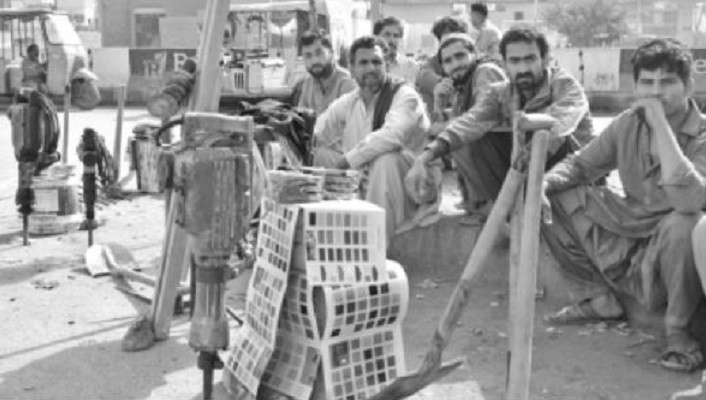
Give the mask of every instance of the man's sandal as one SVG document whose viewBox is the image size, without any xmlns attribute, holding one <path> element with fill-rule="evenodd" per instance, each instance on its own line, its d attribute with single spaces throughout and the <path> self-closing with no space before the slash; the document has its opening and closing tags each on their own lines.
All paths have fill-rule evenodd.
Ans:
<svg viewBox="0 0 706 400">
<path fill-rule="evenodd" d="M 597 313 L 591 304 L 591 299 L 587 299 L 580 302 L 563 308 L 554 314 L 547 315 L 543 318 L 545 322 L 552 325 L 579 325 L 591 323 L 595 323 L 605 321 L 621 321 L 625 320 L 625 315 L 623 314 L 615 316 L 603 316 Z"/>
<path fill-rule="evenodd" d="M 660 363 L 663 368 L 673 371 L 680 372 L 691 372 L 699 368 L 703 362 L 703 355 L 700 349 L 700 345 L 686 333 L 677 333 L 670 335 L 667 339 L 668 347 L 660 358 Z"/>
</svg>

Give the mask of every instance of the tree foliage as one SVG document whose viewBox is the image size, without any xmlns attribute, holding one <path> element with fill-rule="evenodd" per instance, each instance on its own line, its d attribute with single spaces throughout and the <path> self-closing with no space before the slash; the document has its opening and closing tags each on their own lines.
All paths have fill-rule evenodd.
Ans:
<svg viewBox="0 0 706 400">
<path fill-rule="evenodd" d="M 573 46 L 592 46 L 604 43 L 613 43 L 618 41 L 628 30 L 627 24 L 625 20 L 625 12 L 617 2 L 600 0 L 591 0 L 578 2 L 558 3 L 545 10 L 543 17 L 547 26 L 567 36 L 569 44 Z"/>
</svg>

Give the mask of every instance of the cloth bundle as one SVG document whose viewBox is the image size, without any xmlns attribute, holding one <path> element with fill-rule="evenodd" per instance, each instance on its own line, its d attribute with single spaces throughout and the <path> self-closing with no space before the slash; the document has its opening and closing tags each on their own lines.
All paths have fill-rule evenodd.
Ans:
<svg viewBox="0 0 706 400">
<path fill-rule="evenodd" d="M 317 168 L 311 168 L 305 167 L 301 169 L 304 173 L 323 177 L 323 200 L 350 200 L 358 197 L 359 188 L 361 176 L 361 172 L 356 170 L 344 170 Z"/>
<path fill-rule="evenodd" d="M 270 183 L 269 188 L 269 197 L 278 203 L 282 204 L 305 203 L 322 201 L 323 177 L 291 171 L 276 170 L 267 172 Z"/>
</svg>

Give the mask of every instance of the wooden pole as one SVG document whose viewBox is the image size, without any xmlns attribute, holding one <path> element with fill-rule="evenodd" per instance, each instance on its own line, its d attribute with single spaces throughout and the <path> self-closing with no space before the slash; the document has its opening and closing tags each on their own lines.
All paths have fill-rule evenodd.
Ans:
<svg viewBox="0 0 706 400">
<path fill-rule="evenodd" d="M 117 113 L 116 130 L 114 142 L 113 155 L 115 160 L 116 168 L 115 174 L 116 180 L 119 180 L 121 167 L 121 155 L 122 133 L 123 117 L 125 104 L 126 86 L 121 84 L 115 91 L 117 98 L 118 108 Z"/>
<path fill-rule="evenodd" d="M 162 340 L 168 338 L 177 289 L 184 270 L 189 267 L 191 258 L 192 239 L 184 229 L 176 224 L 177 212 L 173 211 L 180 196 L 172 195 L 168 202 L 167 215 L 167 233 L 163 246 L 162 261 L 149 319 L 152 320 L 155 337 Z M 220 95 L 219 64 L 223 31 L 225 25 L 230 4 L 230 0 L 209 0 L 206 4 L 206 9 L 198 53 L 198 63 L 196 73 L 196 80 L 188 108 L 192 111 L 217 112 Z"/>
<path fill-rule="evenodd" d="M 506 399 L 511 400 L 529 400 L 529 389 L 531 373 L 531 367 L 536 285 L 539 253 L 542 185 L 546 161 L 549 132 L 545 131 L 534 132 L 528 172 L 527 194 L 524 210 L 521 236 L 520 255 L 520 267 L 517 272 L 517 285 L 516 308 L 512 322 L 514 335 L 511 339 L 511 350 L 512 358 L 510 363 L 509 384 Z"/>
<path fill-rule="evenodd" d="M 519 265 L 523 207 L 524 197 L 524 181 L 517 193 L 517 198 L 511 213 L 510 228 L 510 243 L 509 260 L 508 283 L 508 332 L 509 344 L 517 334 L 514 332 L 515 326 L 512 322 L 517 319 L 516 313 L 517 307 L 516 303 L 517 299 L 517 278 Z M 512 132 L 513 138 L 512 153 L 511 160 L 518 160 L 522 147 L 523 138 L 520 137 L 524 134 L 517 127 L 517 118 L 513 118 L 513 125 Z M 512 356 L 511 349 L 508 348 L 507 352 L 506 379 L 506 389 L 509 384 L 509 373 Z"/>
<path fill-rule="evenodd" d="M 382 9 L 381 4 L 382 0 L 371 0 L 370 3 L 370 19 L 371 19 L 373 23 L 381 19 L 382 15 Z"/>
<path fill-rule="evenodd" d="M 318 28 L 318 14 L 317 10 L 316 3 L 317 0 L 309 0 L 309 8 L 310 26 L 310 30 L 314 30 Z"/>
<path fill-rule="evenodd" d="M 431 345 L 426 354 L 421 367 L 413 374 L 400 378 L 369 399 L 371 400 L 393 400 L 402 399 L 410 396 L 443 375 L 444 368 L 441 364 L 441 357 L 451 338 L 453 332 L 462 313 L 470 298 L 472 286 L 486 268 L 491 264 L 488 259 L 492 253 L 494 245 L 506 220 L 517 198 L 517 194 L 523 182 L 523 173 L 511 167 L 508 172 L 497 199 L 485 224 L 474 246 L 470 257 L 443 314 L 431 341 Z"/>
<path fill-rule="evenodd" d="M 69 143 L 69 125 L 71 102 L 71 93 L 70 86 L 71 85 L 67 84 L 64 89 L 64 104 L 63 108 L 64 114 L 64 134 L 62 150 L 62 163 L 67 164 L 69 155 L 68 151 Z"/>
</svg>

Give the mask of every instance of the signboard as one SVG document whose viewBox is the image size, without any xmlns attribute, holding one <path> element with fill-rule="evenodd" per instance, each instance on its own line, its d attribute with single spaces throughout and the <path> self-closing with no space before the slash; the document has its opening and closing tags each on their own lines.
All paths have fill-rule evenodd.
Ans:
<svg viewBox="0 0 706 400">
<path fill-rule="evenodd" d="M 149 97 L 157 91 L 162 85 L 170 73 L 180 68 L 187 59 L 196 55 L 196 49 L 156 49 L 140 48 L 140 49 L 129 49 L 130 88 L 138 88 L 143 94 L 143 96 Z"/>
</svg>

